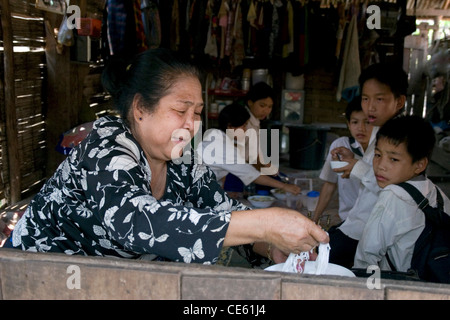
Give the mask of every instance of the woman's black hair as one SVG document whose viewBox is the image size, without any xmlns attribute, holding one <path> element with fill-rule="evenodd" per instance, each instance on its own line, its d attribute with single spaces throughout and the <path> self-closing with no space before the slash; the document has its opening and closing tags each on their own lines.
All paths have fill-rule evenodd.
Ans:
<svg viewBox="0 0 450 320">
<path fill-rule="evenodd" d="M 218 123 L 219 121 L 219 129 L 225 133 L 228 126 L 235 128 L 243 125 L 247 122 L 250 117 L 249 113 L 245 107 L 237 103 L 233 103 L 226 106 L 219 114 Z"/>
<path fill-rule="evenodd" d="M 252 86 L 246 96 L 246 101 L 250 101 L 254 102 L 258 100 L 264 99 L 270 97 L 273 101 L 274 99 L 274 91 L 272 87 L 266 83 L 264 82 L 259 82 Z"/>
<path fill-rule="evenodd" d="M 382 126 L 377 133 L 376 138 L 378 143 L 379 139 L 387 139 L 388 142 L 396 146 L 402 143 L 405 143 L 407 151 L 412 158 L 413 163 L 426 157 L 426 158 L 430 159 L 432 154 L 434 145 L 436 140 L 434 130 L 429 122 L 419 116 L 410 115 L 396 117 L 389 120 Z"/>
<path fill-rule="evenodd" d="M 387 63 L 376 63 L 378 64 L 373 64 L 363 70 L 359 77 L 359 81 L 361 92 L 365 82 L 369 80 L 374 79 L 383 84 L 389 87 L 391 91 L 394 95 L 397 98 L 403 95 L 407 96 L 408 84 L 408 76 L 406 72 L 399 66 L 395 64 Z"/>
<path fill-rule="evenodd" d="M 137 55 L 130 61 L 119 60 L 112 58 L 106 65 L 102 75 L 102 82 L 104 87 L 112 96 L 114 104 L 123 119 L 128 120 L 129 113 L 133 100 L 137 94 L 141 96 L 143 106 L 147 111 L 152 112 L 162 98 L 167 95 L 169 91 L 177 80 L 182 77 L 197 77 L 200 81 L 200 71 L 188 61 L 182 58 L 175 53 L 167 49 L 159 48 L 145 51 Z"/>
</svg>

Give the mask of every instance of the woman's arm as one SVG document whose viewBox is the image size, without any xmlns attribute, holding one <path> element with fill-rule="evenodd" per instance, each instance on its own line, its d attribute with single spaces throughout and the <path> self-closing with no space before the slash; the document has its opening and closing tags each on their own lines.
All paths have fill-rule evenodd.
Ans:
<svg viewBox="0 0 450 320">
<path fill-rule="evenodd" d="M 271 243 L 283 252 L 288 253 L 299 253 L 303 251 L 308 251 L 320 243 L 329 243 L 328 234 L 313 222 L 296 211 L 288 209 L 276 208 L 259 209 L 244 211 L 233 211 L 231 217 L 224 241 L 224 246 L 234 246 L 247 243 L 262 242 Z"/>
</svg>

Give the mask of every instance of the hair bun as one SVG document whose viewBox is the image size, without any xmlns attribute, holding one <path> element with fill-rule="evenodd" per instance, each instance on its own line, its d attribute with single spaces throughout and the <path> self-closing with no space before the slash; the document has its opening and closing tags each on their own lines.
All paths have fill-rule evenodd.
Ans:
<svg viewBox="0 0 450 320">
<path fill-rule="evenodd" d="M 105 65 L 102 75 L 102 82 L 104 89 L 108 92 L 113 96 L 115 96 L 121 91 L 124 84 L 127 78 L 127 67 L 129 70 L 130 63 L 122 59 L 115 58 L 111 58 Z"/>
</svg>

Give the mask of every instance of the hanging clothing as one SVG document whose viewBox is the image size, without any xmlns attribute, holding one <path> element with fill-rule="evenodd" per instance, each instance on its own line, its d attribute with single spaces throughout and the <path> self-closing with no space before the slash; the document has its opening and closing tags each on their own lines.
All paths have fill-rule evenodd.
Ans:
<svg viewBox="0 0 450 320">
<path fill-rule="evenodd" d="M 125 43 L 127 22 L 127 15 L 126 2 L 122 0 L 109 0 L 106 2 L 107 22 L 107 37 L 109 45 L 109 53 L 111 56 L 119 53 L 123 51 Z"/>
<path fill-rule="evenodd" d="M 350 102 L 358 92 L 359 88 L 359 81 L 358 81 L 361 70 L 359 54 L 359 45 L 357 27 L 357 16 L 354 14 L 349 25 L 346 39 L 339 81 L 336 95 L 337 101 L 341 101 L 341 97 Z"/>
<path fill-rule="evenodd" d="M 243 28 L 243 17 L 241 7 L 241 0 L 233 0 L 236 4 L 235 11 L 235 15 L 233 31 L 233 40 L 234 38 L 232 54 L 231 63 L 233 69 L 238 66 L 242 64 L 245 57 L 244 43 Z"/>
<path fill-rule="evenodd" d="M 171 20 L 170 31 L 170 49 L 176 51 L 179 49 L 180 41 L 179 27 L 180 25 L 179 6 L 179 2 L 178 0 L 174 0 L 172 10 Z"/>
<path fill-rule="evenodd" d="M 123 0 L 107 0 L 105 4 L 105 13 L 104 17 L 105 27 L 102 29 L 106 32 L 103 41 L 108 52 L 104 52 L 104 56 L 110 56 L 121 57 L 125 59 L 133 57 L 136 53 L 141 52 L 147 49 L 146 39 L 141 17 L 140 0 L 129 1 Z"/>
<path fill-rule="evenodd" d="M 282 58 L 287 58 L 294 50 L 294 14 L 292 5 L 290 1 L 287 1 L 285 12 L 285 18 L 281 19 L 282 23 L 281 32 L 281 40 L 283 44 L 282 53 Z"/>
<path fill-rule="evenodd" d="M 136 42 L 137 50 L 138 52 L 142 52 L 148 49 L 148 44 L 147 46 L 146 38 L 143 21 L 142 19 L 141 2 L 140 0 L 134 0 L 133 3 L 133 9 L 136 32 Z"/>
<path fill-rule="evenodd" d="M 161 24 L 158 7 L 155 3 L 149 0 L 142 0 L 141 6 L 143 26 L 147 43 L 148 48 L 156 48 L 160 47 L 161 43 Z"/>
</svg>

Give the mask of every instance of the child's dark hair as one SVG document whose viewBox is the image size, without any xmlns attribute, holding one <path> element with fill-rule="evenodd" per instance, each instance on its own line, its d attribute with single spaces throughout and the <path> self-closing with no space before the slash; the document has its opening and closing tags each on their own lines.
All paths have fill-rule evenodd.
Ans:
<svg viewBox="0 0 450 320">
<path fill-rule="evenodd" d="M 378 64 L 373 64 L 368 67 L 360 73 L 359 81 L 361 92 L 365 82 L 371 79 L 374 79 L 383 84 L 389 87 L 391 91 L 397 99 L 402 95 L 407 95 L 408 85 L 408 76 L 406 72 L 399 66 L 394 64 L 386 63 L 376 63 Z"/>
<path fill-rule="evenodd" d="M 235 128 L 241 126 L 245 124 L 251 116 L 245 107 L 240 105 L 237 103 L 233 103 L 226 106 L 219 114 L 218 123 L 219 121 L 219 129 L 225 132 L 229 125 L 230 126 Z"/>
<path fill-rule="evenodd" d="M 402 143 L 405 143 L 407 151 L 412 158 L 413 163 L 426 157 L 430 160 L 436 140 L 434 130 L 429 122 L 422 118 L 422 117 L 410 115 L 406 115 L 393 118 L 389 120 L 381 127 L 377 133 L 377 144 L 380 139 L 387 139 L 389 143 L 397 146 Z"/>
<path fill-rule="evenodd" d="M 246 96 L 246 101 L 251 101 L 255 102 L 255 101 L 271 97 L 273 101 L 274 99 L 274 91 L 272 87 L 266 83 L 264 82 L 259 82 L 252 86 Z"/>
<path fill-rule="evenodd" d="M 180 78 L 185 77 L 195 77 L 200 80 L 200 71 L 188 61 L 168 49 L 158 48 L 145 51 L 137 55 L 130 61 L 111 59 L 106 66 L 102 76 L 102 82 L 105 89 L 112 95 L 114 104 L 116 108 L 120 113 L 121 117 L 126 121 L 134 98 L 137 94 L 141 96 L 143 105 L 146 110 L 151 112 L 158 104 L 161 98 L 167 95 L 175 82 Z"/>
<path fill-rule="evenodd" d="M 359 112 L 357 111 L 363 112 L 361 104 L 361 96 L 355 96 L 353 100 L 347 104 L 347 106 L 345 112 L 345 116 L 348 122 L 350 121 L 351 115 L 354 112 Z"/>
</svg>

